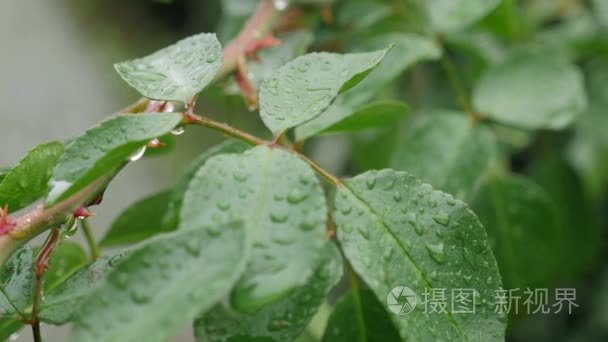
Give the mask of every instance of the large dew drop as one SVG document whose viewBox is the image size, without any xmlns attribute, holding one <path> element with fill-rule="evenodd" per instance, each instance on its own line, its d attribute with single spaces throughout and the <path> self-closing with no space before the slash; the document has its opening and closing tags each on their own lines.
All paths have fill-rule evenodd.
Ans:
<svg viewBox="0 0 608 342">
<path fill-rule="evenodd" d="M 129 156 L 128 160 L 131 162 L 134 162 L 142 158 L 146 151 L 146 146 L 142 146 L 142 147 L 130 156 Z"/>
</svg>

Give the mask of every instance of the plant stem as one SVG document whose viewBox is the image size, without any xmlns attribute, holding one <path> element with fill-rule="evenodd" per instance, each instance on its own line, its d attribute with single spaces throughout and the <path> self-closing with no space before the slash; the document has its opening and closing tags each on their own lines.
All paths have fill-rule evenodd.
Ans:
<svg viewBox="0 0 608 342">
<path fill-rule="evenodd" d="M 34 338 L 34 341 L 41 342 L 42 340 L 38 315 L 39 307 L 41 301 L 43 289 L 43 277 L 48 265 L 51 254 L 58 242 L 59 230 L 55 227 L 48 236 L 35 261 L 35 286 L 33 296 L 33 301 L 32 316 L 30 324 L 31 324 Z"/>
<path fill-rule="evenodd" d="M 92 233 L 92 230 L 89 223 L 87 219 L 81 219 L 79 223 L 84 234 L 90 251 L 90 258 L 93 260 L 97 259 L 100 255 L 99 248 L 96 242 Z"/>
<path fill-rule="evenodd" d="M 340 179 L 323 168 L 311 159 L 292 148 L 288 148 L 276 144 L 276 141 L 270 141 L 262 139 L 229 125 L 228 124 L 216 121 L 207 117 L 203 117 L 192 115 L 188 119 L 188 123 L 201 125 L 215 130 L 253 145 L 267 145 L 276 148 L 281 148 L 291 153 L 295 154 L 300 158 L 307 163 L 319 174 L 327 181 L 336 187 L 341 184 Z"/>
<path fill-rule="evenodd" d="M 440 63 L 444 70 L 452 87 L 456 93 L 458 101 L 463 108 L 470 116 L 473 121 L 477 122 L 480 118 L 478 113 L 474 110 L 465 88 L 453 63 L 449 56 L 444 53 L 441 59 L 440 58 Z"/>
</svg>

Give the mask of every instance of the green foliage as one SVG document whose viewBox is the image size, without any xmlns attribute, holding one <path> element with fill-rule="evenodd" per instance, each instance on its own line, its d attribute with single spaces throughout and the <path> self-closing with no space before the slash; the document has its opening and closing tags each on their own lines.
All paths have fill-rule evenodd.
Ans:
<svg viewBox="0 0 608 342">
<path fill-rule="evenodd" d="M 364 339 L 371 342 L 385 342 L 400 341 L 400 337 L 383 305 L 378 300 L 372 292 L 368 290 L 360 290 L 355 288 L 340 299 L 330 317 L 323 338 L 323 342 L 344 341 L 344 342 Z"/>
<path fill-rule="evenodd" d="M 49 206 L 62 200 L 74 194 L 93 181 L 121 167 L 127 162 L 129 157 L 145 146 L 149 140 L 169 132 L 181 122 L 181 115 L 176 113 L 147 113 L 134 115 L 130 114 L 115 116 L 90 129 L 82 135 L 71 141 L 66 147 L 53 172 L 50 182 L 50 188 L 46 200 L 46 205 Z"/>
<path fill-rule="evenodd" d="M 216 307 L 203 317 L 195 322 L 195 334 L 198 341 L 219 341 L 237 339 L 265 339 L 275 341 L 295 340 L 302 332 L 319 307 L 331 288 L 335 285 L 342 275 L 342 261 L 339 253 L 333 244 L 327 243 L 322 250 L 314 274 L 309 277 L 302 286 L 296 288 L 282 299 L 252 314 L 241 313 L 233 311 L 229 308 L 220 306 Z"/>
<path fill-rule="evenodd" d="M 571 124 L 576 117 L 587 108 L 582 76 L 577 68 L 559 57 L 546 54 L 525 52 L 508 56 L 506 60 L 485 72 L 477 84 L 473 96 L 473 100 L 478 110 L 495 120 L 511 125 L 529 129 L 562 129 Z M 545 101 L 549 97 L 553 101 Z"/>
<path fill-rule="evenodd" d="M 602 290 L 600 261 L 605 225 L 602 215 L 608 187 L 608 149 L 606 109 L 608 105 L 607 12 L 603 1 L 587 1 L 441 0 L 265 1 L 221 1 L 220 37 L 235 37 L 223 50 L 214 33 L 197 34 L 142 58 L 114 65 L 121 78 L 147 98 L 72 139 L 42 144 L 29 151 L 13 168 L 0 168 L 0 207 L 9 206 L 0 216 L 0 339 L 7 339 L 24 324 L 73 324 L 72 341 L 166 341 L 191 324 L 197 341 L 499 341 L 520 336 L 535 340 L 539 330 L 524 311 L 521 297 L 517 325 L 513 313 L 500 312 L 497 290 L 571 287 Z M 169 145 L 153 153 L 159 155 L 179 150 L 179 132 L 189 125 L 201 125 L 231 137 L 208 149 L 202 149 L 188 165 L 170 165 L 181 172 L 177 177 L 122 210 L 98 244 L 107 249 L 121 249 L 115 256 L 97 256 L 97 242 L 82 223 L 89 249 L 67 239 L 74 231 L 74 222 L 88 215 L 84 207 L 112 200 L 112 179 L 125 167 L 141 158 L 156 139 Z M 562 314 L 542 317 L 545 330 L 564 332 L 574 326 L 586 336 L 587 326 Z M 27 243 L 52 227 L 67 233 L 43 249 Z M 474 313 L 457 313 L 451 305 L 461 289 L 469 289 Z M 241 92 L 250 100 L 259 95 L 260 113 L 240 115 L 244 103 L 232 99 Z M 442 289 L 445 311 L 427 313 L 428 295 Z M 589 310 L 581 303 L 573 314 L 601 316 L 601 310 Z M 585 303 L 595 301 L 594 291 L 585 291 Z M 41 284 L 34 275 L 45 268 Z M 200 9 L 208 10 L 211 2 L 200 2 Z M 214 120 L 226 116 L 234 125 Z M 201 93 L 215 81 L 213 91 Z"/>
<path fill-rule="evenodd" d="M 379 299 L 383 301 L 394 286 L 407 283 L 413 292 L 421 294 L 428 288 L 457 288 L 466 286 L 475 289 L 480 299 L 493 300 L 495 290 L 501 286 L 501 278 L 483 227 L 477 218 L 464 203 L 456 200 L 450 195 L 437 191 L 404 172 L 384 170 L 367 172 L 345 182 L 336 195 L 334 216 L 338 231 L 338 238 L 345 254 L 355 270 L 371 288 Z M 482 332 L 486 340 L 500 340 L 504 338 L 504 317 L 487 308 L 480 308 L 473 319 L 448 312 L 425 316 L 421 311 L 415 311 L 406 316 L 391 316 L 403 339 L 426 340 L 470 339 Z"/>
<path fill-rule="evenodd" d="M 191 225 L 195 222 L 212 222 L 217 225 L 236 219 L 242 219 L 251 238 L 249 244 L 253 246 L 249 264 L 232 294 L 231 301 L 235 308 L 248 312 L 252 312 L 283 297 L 291 290 L 304 283 L 314 271 L 318 256 L 325 242 L 325 231 L 327 215 L 324 195 L 318 180 L 309 166 L 297 157 L 280 149 L 259 146 L 240 154 L 224 154 L 210 158 L 197 172 L 184 196 L 184 201 L 192 204 L 182 207 L 180 225 Z M 210 227 L 212 231 L 218 228 Z"/>
<path fill-rule="evenodd" d="M 246 245 L 247 237 L 242 222 L 214 226 L 214 229 L 201 229 L 205 223 L 200 221 L 186 223 L 179 232 L 159 236 L 126 255 L 118 265 L 109 272 L 104 282 L 90 294 L 77 311 L 72 341 L 118 340 L 123 341 L 145 340 L 150 341 L 164 341 L 200 312 L 205 311 L 218 302 L 237 279 L 244 266 L 244 256 L 248 254 Z M 205 268 L 200 268 L 201 262 L 205 262 Z"/>
<path fill-rule="evenodd" d="M 32 203 L 38 199 L 45 196 L 48 190 L 48 182 L 51 177 L 52 172 L 65 147 L 60 142 L 50 142 L 38 146 L 33 149 L 14 167 L 9 171 L 6 172 L 0 181 L 0 206 L 6 205 L 13 211 L 18 210 Z"/>
<path fill-rule="evenodd" d="M 351 54 L 343 55 L 327 53 L 314 53 L 299 57 L 280 68 L 269 78 L 262 83 L 260 90 L 260 116 L 268 128 L 275 134 L 309 121 L 318 116 L 331 104 L 335 97 L 359 83 L 373 68 L 377 66 L 390 49 L 385 49 L 367 53 Z"/>
<path fill-rule="evenodd" d="M 112 224 L 109 230 L 100 242 L 101 246 L 105 247 L 127 245 L 139 242 L 161 232 L 169 230 L 163 223 L 164 216 L 167 211 L 169 202 L 172 194 L 171 191 L 164 191 L 145 198 L 134 203 L 119 215 Z"/>
<path fill-rule="evenodd" d="M 439 112 L 420 117 L 417 121 L 412 124 L 397 144 L 397 147 L 393 154 L 392 167 L 399 170 L 406 170 L 416 176 L 442 190 L 450 193 L 460 199 L 469 200 L 483 180 L 497 154 L 497 145 L 495 135 L 486 127 L 474 123 L 463 113 Z"/>
<path fill-rule="evenodd" d="M 168 47 L 143 58 L 116 64 L 115 69 L 128 84 L 135 88 L 143 95 L 151 99 L 180 101 L 186 103 L 193 101 L 198 93 L 202 91 L 211 81 L 222 65 L 222 53 L 220 44 L 214 34 L 200 34 L 182 40 Z"/>
</svg>

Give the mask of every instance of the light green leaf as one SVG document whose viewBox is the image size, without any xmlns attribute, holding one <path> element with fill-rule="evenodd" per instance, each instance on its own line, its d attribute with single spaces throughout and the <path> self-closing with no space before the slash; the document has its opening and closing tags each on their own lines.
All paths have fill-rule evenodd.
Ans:
<svg viewBox="0 0 608 342">
<path fill-rule="evenodd" d="M 313 53 L 302 56 L 281 67 L 269 78 L 262 83 L 260 90 L 260 114 L 264 122 L 273 134 L 277 134 L 289 128 L 294 127 L 308 121 L 321 114 L 332 102 L 336 96 L 354 86 L 366 76 L 372 69 L 378 65 L 389 49 L 385 49 L 373 52 L 353 54 Z"/>
<path fill-rule="evenodd" d="M 183 201 L 184 196 L 192 179 L 198 171 L 210 157 L 220 154 L 233 153 L 241 153 L 252 146 L 238 140 L 227 140 L 217 145 L 212 147 L 198 156 L 196 159 L 191 162 L 173 187 L 171 196 L 165 213 L 163 217 L 163 226 L 170 228 L 177 227 L 179 222 L 179 216 Z"/>
<path fill-rule="evenodd" d="M 244 220 L 253 240 L 252 256 L 246 271 L 231 294 L 232 305 L 240 311 L 251 312 L 282 298 L 295 288 L 304 285 L 314 270 L 318 256 L 324 245 L 327 215 L 324 193 L 312 169 L 298 157 L 281 149 L 259 146 L 240 154 L 219 155 L 208 159 L 193 179 L 183 201 L 193 204 L 182 208 L 180 219 L 182 225 L 188 225 L 191 221 L 222 223 L 239 218 Z"/>
<path fill-rule="evenodd" d="M 607 2 L 603 0 L 592 0 L 592 3 L 594 8 L 594 12 L 597 17 L 599 21 L 603 26 L 608 27 L 608 2 Z"/>
<path fill-rule="evenodd" d="M 433 0 L 431 1 L 422 1 L 426 8 L 430 25 L 434 31 L 444 33 L 460 30 L 472 24 L 481 19 L 497 7 L 501 0 Z"/>
<path fill-rule="evenodd" d="M 172 191 L 163 191 L 144 198 L 134 203 L 121 213 L 114 221 L 102 240 L 100 242 L 100 246 L 105 247 L 118 246 L 132 244 L 146 239 L 159 233 L 169 231 L 176 227 L 165 226 L 162 220 L 167 211 L 168 205 L 172 195 Z"/>
<path fill-rule="evenodd" d="M 323 338 L 323 342 L 346 342 L 357 341 L 380 342 L 395 342 L 402 341 L 386 310 L 386 307 L 378 301 L 373 292 L 366 290 L 362 290 L 355 288 L 345 295 L 336 305 L 329 319 Z"/>
<path fill-rule="evenodd" d="M 7 205 L 10 211 L 16 211 L 32 203 L 47 194 L 48 184 L 52 172 L 64 149 L 63 145 L 59 142 L 55 141 L 39 145 L 28 152 L 26 156 L 0 180 L 0 207 Z"/>
<path fill-rule="evenodd" d="M 263 49 L 258 52 L 259 60 L 254 60 L 248 61 L 247 66 L 248 71 L 252 76 L 251 82 L 259 88 L 262 81 L 268 78 L 281 66 L 287 63 L 295 58 L 304 54 L 306 50 L 313 40 L 312 34 L 308 31 L 298 31 L 277 35 L 277 39 L 282 43 L 274 47 Z"/>
<path fill-rule="evenodd" d="M 546 192 L 536 184 L 521 176 L 507 175 L 492 177 L 480 190 L 473 203 L 473 207 L 486 228 L 490 239 L 491 245 L 499 264 L 506 288 L 528 287 L 533 288 L 551 285 L 561 270 L 561 263 L 560 254 L 562 250 L 558 240 L 562 234 L 555 206 Z"/>
<path fill-rule="evenodd" d="M 304 285 L 294 289 L 289 295 L 277 302 L 263 307 L 255 313 L 247 314 L 232 311 L 228 308 L 219 306 L 195 322 L 194 329 L 198 341 L 223 341 L 235 339 L 262 339 L 274 341 L 293 341 L 299 336 L 317 311 L 328 292 L 342 276 L 342 261 L 338 249 L 332 243 L 326 243 L 317 264 L 315 274 L 310 276 Z"/>
<path fill-rule="evenodd" d="M 212 81 L 222 64 L 222 47 L 214 34 L 203 33 L 183 39 L 172 45 L 143 58 L 115 64 L 115 69 L 126 82 L 137 90 L 143 95 L 151 99 L 180 101 L 184 103 L 189 103 Z"/>
<path fill-rule="evenodd" d="M 422 116 L 411 126 L 401 140 L 396 145 L 391 164 L 392 168 L 409 172 L 422 180 L 431 184 L 436 188 L 449 193 L 462 200 L 470 199 L 487 174 L 491 163 L 495 160 L 497 152 L 496 139 L 493 133 L 486 127 L 472 122 L 464 113 L 442 111 L 431 115 Z"/>
<path fill-rule="evenodd" d="M 83 249 L 78 243 L 66 241 L 63 241 L 54 248 L 46 270 L 44 274 L 44 289 L 46 293 L 60 284 L 81 267 L 86 264 L 88 260 L 86 252 Z M 36 248 L 36 255 L 40 249 L 41 248 Z"/>
<path fill-rule="evenodd" d="M 108 256 L 100 258 L 93 262 L 80 268 L 58 286 L 45 293 L 45 299 L 41 304 L 39 316 L 43 322 L 60 325 L 73 320 L 80 305 L 86 298 L 101 282 L 105 277 L 106 273 L 118 264 L 124 256 L 124 253 L 112 256 Z"/>
<path fill-rule="evenodd" d="M 586 107 L 586 100 L 582 75 L 576 66 L 554 55 L 534 53 L 520 53 L 509 56 L 503 63 L 494 66 L 485 72 L 475 86 L 473 94 L 473 101 L 475 106 L 483 115 L 502 123 L 526 129 L 548 129 L 559 130 L 571 124 Z"/>
<path fill-rule="evenodd" d="M 23 312 L 30 304 L 33 292 L 34 276 L 34 271 L 33 264 L 34 258 L 32 249 L 26 245 L 15 252 L 5 264 L 0 271 L 0 310 L 5 314 L 13 314 L 17 312 Z"/>
<path fill-rule="evenodd" d="M 130 156 L 146 145 L 152 139 L 168 133 L 179 124 L 183 115 L 179 113 L 143 113 L 141 114 L 125 114 L 112 117 L 104 121 L 73 140 L 68 144 L 53 173 L 50 183 L 51 188 L 46 200 L 46 205 L 49 206 L 62 200 L 72 195 L 93 181 L 111 171 L 124 165 Z"/>
<path fill-rule="evenodd" d="M 248 245 L 244 227 L 241 222 L 214 226 L 215 231 L 205 228 L 205 221 L 191 221 L 176 232 L 158 236 L 131 252 L 110 272 L 103 283 L 89 295 L 78 311 L 71 339 L 73 341 L 165 341 L 178 332 L 181 327 L 201 312 L 205 312 L 219 301 L 230 289 L 241 273 L 245 265 Z"/>
<path fill-rule="evenodd" d="M 381 91 L 387 86 L 398 78 L 403 72 L 412 67 L 419 62 L 440 59 L 442 52 L 441 47 L 431 39 L 420 35 L 408 33 L 388 33 L 363 41 L 355 47 L 359 50 L 363 49 L 368 51 L 385 47 L 392 44 L 392 48 L 386 55 L 378 66 L 367 77 L 354 87 L 340 96 L 344 102 L 350 105 L 362 105 L 367 104 Z"/>
<path fill-rule="evenodd" d="M 476 290 L 474 297 L 478 304 L 483 300 L 490 304 L 494 302 L 495 291 L 502 286 L 495 259 L 488 245 L 485 230 L 473 212 L 462 202 L 445 193 L 434 191 L 430 185 L 422 183 L 406 173 L 387 169 L 380 171 L 371 171 L 345 181 L 339 188 L 335 200 L 334 218 L 338 230 L 337 234 L 345 255 L 354 269 L 372 289 L 380 301 L 384 302 L 392 289 L 397 286 L 408 286 L 421 298 L 428 289 L 448 289 L 445 294 L 448 304 L 453 296 L 451 289 L 467 288 Z M 475 314 L 467 315 L 454 314 L 453 312 L 428 314 L 423 311 L 424 305 L 420 305 L 416 310 L 406 315 L 390 315 L 403 339 L 416 341 L 439 340 L 474 340 L 481 335 L 485 341 L 504 340 L 506 317 L 494 312 L 493 306 L 486 305 L 476 306 Z"/>
<path fill-rule="evenodd" d="M 402 118 L 405 113 L 409 111 L 409 107 L 405 103 L 390 101 L 378 102 L 354 108 L 348 105 L 336 102 L 326 110 L 323 114 L 308 122 L 307 122 L 296 128 L 295 132 L 297 141 L 306 139 L 319 133 L 333 133 L 355 131 L 373 127 L 378 127 L 389 126 Z"/>
</svg>

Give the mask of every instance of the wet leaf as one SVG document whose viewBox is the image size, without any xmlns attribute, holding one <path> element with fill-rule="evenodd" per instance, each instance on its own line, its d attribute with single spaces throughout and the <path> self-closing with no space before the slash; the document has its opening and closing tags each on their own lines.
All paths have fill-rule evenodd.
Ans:
<svg viewBox="0 0 608 342">
<path fill-rule="evenodd" d="M 245 265 L 248 245 L 243 224 L 239 222 L 215 226 L 218 233 L 212 235 L 205 227 L 207 223 L 202 221 L 191 221 L 175 232 L 155 237 L 131 252 L 113 269 L 109 272 L 104 282 L 89 295 L 80 307 L 76 316 L 71 341 L 165 341 L 177 333 L 184 325 L 198 314 L 207 310 L 217 303 L 230 289 L 241 273 Z"/>
<path fill-rule="evenodd" d="M 124 165 L 130 157 L 147 144 L 149 140 L 168 133 L 181 122 L 182 117 L 181 113 L 146 113 L 142 114 L 127 114 L 115 116 L 90 129 L 69 143 L 54 170 L 50 183 L 50 192 L 46 199 L 46 205 L 49 206 L 69 197 L 93 181 L 111 171 Z"/>
<path fill-rule="evenodd" d="M 115 64 L 115 69 L 124 80 L 146 97 L 157 100 L 170 100 L 188 103 L 212 81 L 222 64 L 222 47 L 214 34 L 204 33 L 186 38 L 174 44 L 145 57 L 121 63 Z"/>
<path fill-rule="evenodd" d="M 451 289 L 467 288 L 476 290 L 477 294 L 470 293 L 479 304 L 482 300 L 493 304 L 495 292 L 502 285 L 495 259 L 488 245 L 485 230 L 473 212 L 462 202 L 445 193 L 434 191 L 430 185 L 422 183 L 407 173 L 387 169 L 380 171 L 370 171 L 345 181 L 336 194 L 334 216 L 338 231 L 337 235 L 345 255 L 354 269 L 370 287 L 382 303 L 396 286 L 408 286 L 420 299 L 428 289 L 449 289 L 445 292 L 447 303 L 454 297 Z M 506 317 L 495 313 L 492 305 L 475 305 L 475 315 L 459 315 L 450 311 L 430 315 L 424 312 L 424 305 L 420 305 L 407 315 L 390 315 L 404 340 L 461 340 L 472 339 L 482 334 L 485 341 L 504 340 Z"/>
<path fill-rule="evenodd" d="M 9 260 L 3 265 L 0 271 L 0 310 L 6 314 L 13 314 L 17 311 L 23 313 L 30 303 L 32 298 L 34 279 L 34 270 L 33 266 L 34 258 L 33 251 L 29 246 L 25 246 L 13 253 Z"/>
<path fill-rule="evenodd" d="M 236 312 L 226 307 L 218 306 L 203 317 L 196 321 L 194 325 L 195 333 L 198 341 L 222 341 L 236 339 L 263 339 L 273 341 L 293 341 L 299 336 L 317 311 L 328 292 L 342 276 L 342 261 L 338 249 L 332 243 L 326 243 L 322 251 L 314 275 L 311 275 L 304 285 L 296 288 L 284 298 L 275 303 L 263 307 L 254 313 L 249 314 Z"/>
<path fill-rule="evenodd" d="M 260 90 L 260 114 L 264 122 L 273 134 L 277 134 L 289 128 L 294 127 L 310 120 L 321 114 L 332 102 L 336 96 L 352 87 L 362 80 L 372 69 L 378 65 L 389 49 L 385 49 L 373 52 L 352 54 L 318 53 L 312 53 L 297 58 L 278 69 L 273 75 L 262 83 Z"/>
<path fill-rule="evenodd" d="M 187 225 L 192 221 L 220 224 L 236 219 L 242 219 L 253 241 L 253 250 L 249 265 L 231 295 L 232 306 L 241 311 L 251 312 L 283 298 L 293 289 L 304 284 L 314 270 L 318 256 L 325 243 L 326 217 L 326 206 L 323 191 L 312 169 L 298 157 L 281 149 L 259 146 L 240 154 L 219 155 L 208 159 L 192 180 L 183 200 L 193 204 L 183 208 L 180 215 L 181 225 Z"/>
<path fill-rule="evenodd" d="M 7 205 L 10 211 L 16 211 L 30 204 L 46 195 L 48 188 L 48 182 L 51 176 L 52 171 L 64 150 L 64 146 L 59 142 L 55 141 L 39 145 L 28 152 L 26 156 L 14 167 L 9 171 L 7 171 L 0 181 L 0 207 Z"/>
</svg>

